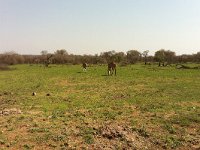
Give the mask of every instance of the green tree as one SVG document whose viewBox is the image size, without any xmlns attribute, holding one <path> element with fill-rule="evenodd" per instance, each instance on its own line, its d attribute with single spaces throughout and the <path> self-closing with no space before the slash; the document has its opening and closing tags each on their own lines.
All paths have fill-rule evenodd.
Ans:
<svg viewBox="0 0 200 150">
<path fill-rule="evenodd" d="M 150 50 L 145 50 L 147 51 L 143 51 L 142 55 L 144 58 L 145 66 L 147 63 L 147 59 L 149 51 Z"/>
<path fill-rule="evenodd" d="M 129 50 L 127 53 L 127 61 L 132 64 L 133 64 L 140 60 L 141 56 L 141 53 L 139 51 L 135 50 Z"/>
<path fill-rule="evenodd" d="M 107 63 L 114 61 L 116 52 L 113 50 L 112 51 L 104 52 L 99 55 L 103 58 L 104 58 Z"/>
<path fill-rule="evenodd" d="M 119 63 L 125 60 L 125 56 L 124 52 L 117 52 L 117 54 L 116 52 L 114 56 L 115 62 Z"/>
<path fill-rule="evenodd" d="M 168 50 L 166 51 L 165 52 L 165 62 L 166 60 L 167 64 L 171 64 L 174 63 L 176 54 L 175 53 L 175 52 Z"/>
<path fill-rule="evenodd" d="M 60 55 L 68 55 L 68 52 L 64 49 L 60 49 L 62 50 L 57 50 L 55 53 L 56 56 L 57 54 Z"/>
<path fill-rule="evenodd" d="M 166 50 L 162 49 L 158 51 L 156 51 L 154 57 L 156 62 L 157 61 L 159 64 L 159 66 L 161 66 L 161 62 L 164 67 L 165 55 L 165 51 Z"/>
<path fill-rule="evenodd" d="M 54 59 L 52 60 L 56 63 L 61 64 L 67 63 L 68 57 L 68 52 L 64 49 L 60 49 L 62 50 L 57 50 L 54 54 Z"/>
<path fill-rule="evenodd" d="M 162 63 L 162 66 L 165 66 L 165 62 L 167 62 L 167 64 L 169 64 L 173 63 L 173 62 L 175 58 L 175 52 L 168 50 L 160 49 L 162 50 L 156 51 L 154 56 L 155 60 L 159 62 L 159 66 L 161 66 Z"/>
</svg>

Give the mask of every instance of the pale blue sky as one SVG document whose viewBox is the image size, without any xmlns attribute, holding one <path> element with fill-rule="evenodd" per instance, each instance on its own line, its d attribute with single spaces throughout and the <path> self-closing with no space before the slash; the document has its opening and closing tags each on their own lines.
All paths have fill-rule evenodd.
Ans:
<svg viewBox="0 0 200 150">
<path fill-rule="evenodd" d="M 152 55 L 156 51 L 162 48 L 172 50 L 179 54 L 187 53 L 188 54 L 200 51 L 200 0 L 0 0 L 0 53 L 13 50 L 21 54 L 39 54 L 43 50 L 48 50 L 49 52 L 53 52 L 58 49 L 66 49 L 69 53 L 80 54 L 94 54 L 110 50 L 123 51 L 125 52 L 131 49 L 136 49 L 140 51 L 150 50 Z"/>
</svg>

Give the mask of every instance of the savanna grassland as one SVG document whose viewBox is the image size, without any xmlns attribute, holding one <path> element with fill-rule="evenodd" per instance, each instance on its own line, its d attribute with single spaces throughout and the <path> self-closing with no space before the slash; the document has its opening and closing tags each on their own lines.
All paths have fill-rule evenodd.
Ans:
<svg viewBox="0 0 200 150">
<path fill-rule="evenodd" d="M 196 69 L 177 69 L 174 67 L 159 67 L 152 65 L 145 66 L 140 64 L 123 67 L 117 67 L 117 76 L 106 76 L 107 66 L 92 66 L 88 68 L 87 72 L 83 72 L 81 66 L 77 65 L 52 65 L 48 68 L 37 65 L 18 65 L 12 66 L 12 70 L 6 71 L 0 71 L 0 149 L 98 149 L 191 149 L 196 149 L 200 148 L 200 70 Z M 36 96 L 32 96 L 32 92 L 36 92 Z"/>
</svg>

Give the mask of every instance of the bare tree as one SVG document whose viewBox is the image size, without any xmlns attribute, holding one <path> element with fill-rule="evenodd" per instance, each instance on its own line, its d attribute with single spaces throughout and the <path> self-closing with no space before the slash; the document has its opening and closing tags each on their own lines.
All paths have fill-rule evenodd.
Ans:
<svg viewBox="0 0 200 150">
<path fill-rule="evenodd" d="M 54 62 L 54 63 L 63 64 L 67 63 L 68 57 L 68 52 L 64 49 L 60 49 L 62 50 L 57 50 L 54 54 L 54 60 L 53 58 Z"/>
<path fill-rule="evenodd" d="M 48 53 L 48 51 L 47 50 L 43 50 L 42 52 L 41 50 L 41 55 L 47 55 Z"/>
<path fill-rule="evenodd" d="M 0 62 L 1 64 L 5 64 L 12 65 L 25 63 L 23 62 L 25 61 L 23 56 L 16 53 L 17 52 L 11 51 L 10 52 L 6 52 L 3 54 L 1 54 L 0 58 Z"/>
<path fill-rule="evenodd" d="M 194 55 L 195 59 L 196 62 L 199 63 L 200 63 L 200 52 L 196 52 L 198 53 Z"/>
</svg>

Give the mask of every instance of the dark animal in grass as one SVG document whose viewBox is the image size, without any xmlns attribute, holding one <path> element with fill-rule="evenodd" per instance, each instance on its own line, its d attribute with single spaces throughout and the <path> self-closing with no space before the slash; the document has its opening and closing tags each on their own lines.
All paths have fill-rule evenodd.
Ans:
<svg viewBox="0 0 200 150">
<path fill-rule="evenodd" d="M 108 64 L 108 76 L 111 75 L 113 75 L 113 72 L 116 76 L 116 64 L 113 62 L 109 63 Z"/>
<path fill-rule="evenodd" d="M 51 57 L 52 59 L 53 55 L 47 55 L 46 60 L 44 62 L 45 67 L 48 67 L 51 62 Z"/>
<path fill-rule="evenodd" d="M 36 92 L 34 92 L 33 91 L 32 96 L 36 96 Z"/>
<path fill-rule="evenodd" d="M 83 71 L 86 71 L 87 68 L 87 64 L 86 63 L 82 63 Z"/>
</svg>

